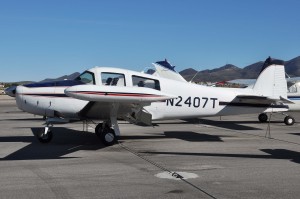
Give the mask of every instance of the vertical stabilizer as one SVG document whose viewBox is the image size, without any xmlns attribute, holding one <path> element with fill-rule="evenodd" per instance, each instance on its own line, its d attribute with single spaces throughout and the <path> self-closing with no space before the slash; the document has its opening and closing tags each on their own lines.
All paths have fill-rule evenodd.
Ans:
<svg viewBox="0 0 300 199">
<path fill-rule="evenodd" d="M 258 78 L 253 88 L 253 89 L 257 94 L 268 97 L 276 99 L 280 99 L 280 97 L 287 98 L 287 83 L 285 78 L 285 74 L 284 61 L 275 59 L 273 59 L 269 57 L 264 63 L 264 64 L 261 70 Z"/>
</svg>

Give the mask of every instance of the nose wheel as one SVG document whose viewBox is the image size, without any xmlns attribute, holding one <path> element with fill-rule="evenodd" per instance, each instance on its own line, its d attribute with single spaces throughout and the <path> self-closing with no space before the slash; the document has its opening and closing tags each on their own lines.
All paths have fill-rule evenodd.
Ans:
<svg viewBox="0 0 300 199">
<path fill-rule="evenodd" d="M 37 138 L 38 136 L 38 140 L 42 143 L 47 143 L 51 141 L 53 136 L 53 134 L 50 128 L 46 126 L 46 127 L 39 132 L 38 133 Z"/>
</svg>

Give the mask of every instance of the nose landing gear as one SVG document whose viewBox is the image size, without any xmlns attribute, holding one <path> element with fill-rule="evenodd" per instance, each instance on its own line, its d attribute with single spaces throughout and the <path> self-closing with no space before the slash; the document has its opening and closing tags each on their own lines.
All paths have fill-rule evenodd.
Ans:
<svg viewBox="0 0 300 199">
<path fill-rule="evenodd" d="M 40 132 L 38 132 L 37 136 L 39 141 L 42 143 L 47 143 L 51 141 L 53 136 L 53 134 L 50 128 L 50 125 L 46 124 L 48 125 L 43 129 L 40 130 Z"/>
</svg>

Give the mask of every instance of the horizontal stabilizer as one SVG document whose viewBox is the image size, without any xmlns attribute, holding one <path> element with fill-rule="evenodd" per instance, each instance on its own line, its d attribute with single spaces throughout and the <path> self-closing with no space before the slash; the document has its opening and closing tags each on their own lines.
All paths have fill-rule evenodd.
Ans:
<svg viewBox="0 0 300 199">
<path fill-rule="evenodd" d="M 281 96 L 280 97 L 280 101 L 286 104 L 296 104 L 294 102 L 288 99 Z"/>
<path fill-rule="evenodd" d="M 285 103 L 285 104 L 289 103 L 293 103 L 293 102 L 285 98 L 280 96 L 280 98 L 279 99 L 275 98 L 268 97 L 255 95 L 239 95 L 235 98 L 240 102 L 244 102 L 242 103 L 248 102 L 246 103 L 263 104 L 280 104 Z"/>
</svg>

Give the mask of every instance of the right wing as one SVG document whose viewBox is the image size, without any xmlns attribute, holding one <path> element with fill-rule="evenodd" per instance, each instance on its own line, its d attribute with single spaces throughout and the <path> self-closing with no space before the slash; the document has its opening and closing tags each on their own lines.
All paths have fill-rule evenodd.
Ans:
<svg viewBox="0 0 300 199">
<path fill-rule="evenodd" d="M 144 87 L 129 87 L 107 86 L 85 85 L 77 85 L 65 89 L 65 94 L 71 97 L 82 100 L 89 101 L 89 102 L 78 114 L 81 118 L 100 119 L 109 119 L 112 115 L 116 117 L 125 119 L 133 123 L 138 123 L 140 122 L 145 124 L 150 125 L 152 120 L 152 115 L 148 113 L 142 108 L 149 105 L 153 102 L 166 101 L 164 100 L 176 98 L 178 96 L 167 94 L 157 90 Z"/>
<path fill-rule="evenodd" d="M 71 97 L 78 99 L 87 101 L 102 102 L 112 102 L 135 103 L 150 102 L 163 101 L 169 99 L 175 98 L 178 96 L 167 94 L 157 90 L 144 87 L 129 87 L 107 86 L 85 85 L 79 85 L 73 86 L 65 89 L 65 94 Z"/>
</svg>

